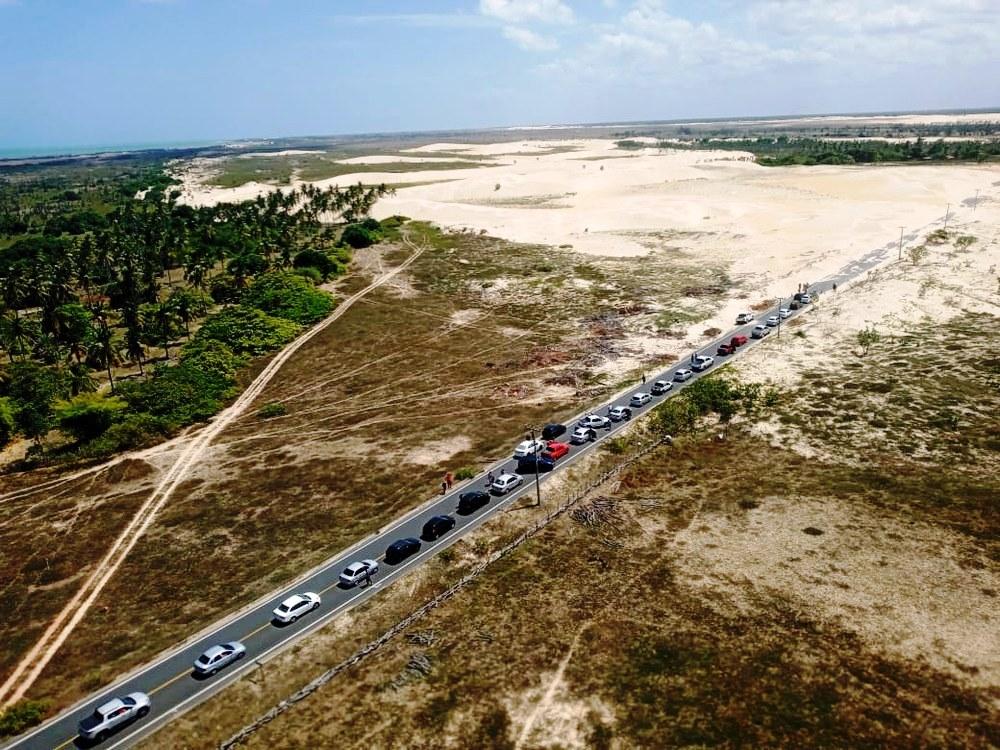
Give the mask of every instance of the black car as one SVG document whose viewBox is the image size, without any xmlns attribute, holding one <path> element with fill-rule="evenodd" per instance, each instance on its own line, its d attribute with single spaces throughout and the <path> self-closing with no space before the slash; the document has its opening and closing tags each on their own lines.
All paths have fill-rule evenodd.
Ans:
<svg viewBox="0 0 1000 750">
<path fill-rule="evenodd" d="M 557 423 L 551 423 L 544 426 L 541 432 L 541 436 L 542 440 L 549 441 L 554 440 L 565 433 L 568 429 L 565 425 Z"/>
<path fill-rule="evenodd" d="M 453 517 L 446 515 L 436 515 L 427 521 L 423 527 L 422 534 L 422 538 L 428 541 L 435 540 L 452 530 L 457 523 Z"/>
<path fill-rule="evenodd" d="M 389 564 L 397 564 L 413 554 L 419 551 L 421 547 L 421 543 L 418 539 L 412 538 L 405 538 L 395 542 L 388 547 L 385 557 L 385 562 Z"/>
<path fill-rule="evenodd" d="M 487 492 L 481 491 L 469 491 L 471 492 L 462 493 L 459 498 L 458 508 L 458 512 L 462 514 L 469 514 L 488 504 L 490 500 L 490 496 Z"/>
<path fill-rule="evenodd" d="M 543 472 L 552 471 L 555 467 L 555 461 L 551 458 L 543 454 L 537 457 L 534 455 L 530 455 L 519 458 L 516 471 L 520 475 L 536 473 L 536 459 L 538 472 Z"/>
</svg>

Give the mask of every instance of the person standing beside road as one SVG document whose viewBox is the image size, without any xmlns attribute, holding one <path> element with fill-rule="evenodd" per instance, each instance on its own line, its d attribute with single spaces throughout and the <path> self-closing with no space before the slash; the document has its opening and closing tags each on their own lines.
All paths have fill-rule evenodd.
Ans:
<svg viewBox="0 0 1000 750">
<path fill-rule="evenodd" d="M 451 472 L 447 472 L 445 476 L 445 481 L 449 490 L 452 488 L 453 482 L 453 476 Z"/>
<path fill-rule="evenodd" d="M 495 477 L 491 469 L 488 474 L 486 480 L 486 484 L 487 490 L 491 488 L 495 480 Z"/>
<path fill-rule="evenodd" d="M 441 494 L 444 495 L 447 493 L 448 486 L 446 481 L 442 481 L 441 484 Z"/>
</svg>

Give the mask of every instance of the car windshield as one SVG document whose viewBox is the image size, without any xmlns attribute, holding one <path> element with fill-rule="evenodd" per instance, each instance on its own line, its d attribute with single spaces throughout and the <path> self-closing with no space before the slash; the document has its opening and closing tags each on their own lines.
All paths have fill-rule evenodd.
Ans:
<svg viewBox="0 0 1000 750">
<path fill-rule="evenodd" d="M 92 718 L 99 721 L 102 721 L 104 717 L 100 710 L 96 708 L 91 716 L 91 718 Z"/>
<path fill-rule="evenodd" d="M 290 609 L 290 605 L 287 603 L 283 603 L 277 608 L 281 611 L 286 611 Z"/>
</svg>

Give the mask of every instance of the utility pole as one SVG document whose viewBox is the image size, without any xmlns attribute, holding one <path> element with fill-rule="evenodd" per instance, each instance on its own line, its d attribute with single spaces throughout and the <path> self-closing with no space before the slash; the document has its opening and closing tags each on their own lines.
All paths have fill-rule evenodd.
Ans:
<svg viewBox="0 0 1000 750">
<path fill-rule="evenodd" d="M 780 338 L 781 326 L 782 319 L 781 315 L 781 311 L 782 303 L 783 298 L 779 297 L 778 302 L 778 309 L 777 318 L 778 316 L 777 337 Z"/>
<path fill-rule="evenodd" d="M 539 508 L 541 504 L 540 491 L 539 461 L 541 452 L 535 445 L 534 456 L 535 482 L 536 494 L 536 503 Z M 534 447 L 534 445 L 536 428 L 532 425 L 530 428 L 530 438 Z"/>
<path fill-rule="evenodd" d="M 980 191 L 980 189 L 976 189 L 973 205 L 973 212 L 975 212 L 977 207 L 978 202 L 978 198 Z"/>
<path fill-rule="evenodd" d="M 900 226 L 900 235 L 898 251 L 898 260 L 901 260 L 902 255 L 903 235 L 904 231 L 904 227 Z"/>
<path fill-rule="evenodd" d="M 944 228 L 945 233 L 947 231 L 948 221 L 950 217 L 950 203 L 947 203 L 946 214 L 944 221 Z"/>
</svg>

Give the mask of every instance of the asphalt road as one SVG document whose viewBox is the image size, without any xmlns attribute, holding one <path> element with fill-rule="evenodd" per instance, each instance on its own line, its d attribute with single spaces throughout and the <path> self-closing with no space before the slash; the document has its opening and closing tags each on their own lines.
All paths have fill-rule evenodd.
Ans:
<svg viewBox="0 0 1000 750">
<path fill-rule="evenodd" d="M 258 662 L 329 622 L 333 617 L 378 592 L 485 521 L 490 516 L 527 494 L 535 494 L 534 475 L 526 475 L 524 485 L 504 497 L 494 497 L 488 505 L 467 516 L 456 513 L 459 493 L 485 487 L 485 473 L 394 522 L 362 542 L 328 560 L 295 583 L 212 626 L 197 637 L 122 678 L 108 688 L 94 694 L 25 735 L 11 741 L 5 748 L 25 750 L 95 746 L 76 739 L 77 722 L 106 700 L 135 691 L 149 693 L 152 703 L 150 715 L 122 728 L 99 745 L 103 748 L 123 748 L 131 745 L 249 671 L 261 668 Z M 451 514 L 457 522 L 455 529 L 436 542 L 422 542 L 421 551 L 395 566 L 382 561 L 387 545 L 403 537 L 419 537 L 425 520 L 437 514 Z M 244 642 L 248 656 L 206 680 L 193 677 L 191 664 L 208 647 L 233 640 Z M 685 383 L 676 383 L 666 395 L 655 397 L 645 406 L 632 408 L 634 420 L 733 357 L 716 357 L 717 346 L 739 333 L 749 337 L 754 324 L 777 312 L 777 307 L 760 314 L 754 322 L 731 330 L 693 354 L 714 355 L 716 364 Z M 320 608 L 286 627 L 272 624 L 271 611 L 290 594 L 312 590 L 323 598 Z M 837 275 L 810 285 L 810 291 L 823 293 L 884 261 L 891 251 L 888 245 L 847 266 Z M 340 588 L 337 575 L 352 561 L 368 558 L 379 559 L 381 569 L 370 587 Z M 606 414 L 610 405 L 627 404 L 632 392 L 647 391 L 656 379 L 672 379 L 676 370 L 689 367 L 690 360 L 683 359 L 664 371 L 647 374 L 647 382 L 565 424 L 571 429 L 587 413 Z M 629 422 L 618 422 L 606 430 L 599 430 L 597 442 L 572 447 L 570 453 L 556 463 L 558 472 L 621 431 Z M 516 461 L 509 459 L 490 467 L 495 474 L 516 469 Z M 768 339 L 750 339 L 739 353 L 781 334 L 774 328 Z M 543 504 L 545 499 L 544 485 L 550 473 L 540 475 Z M 791 317 L 808 312 L 808 304 Z M 559 440 L 568 440 L 569 432 Z"/>
</svg>

